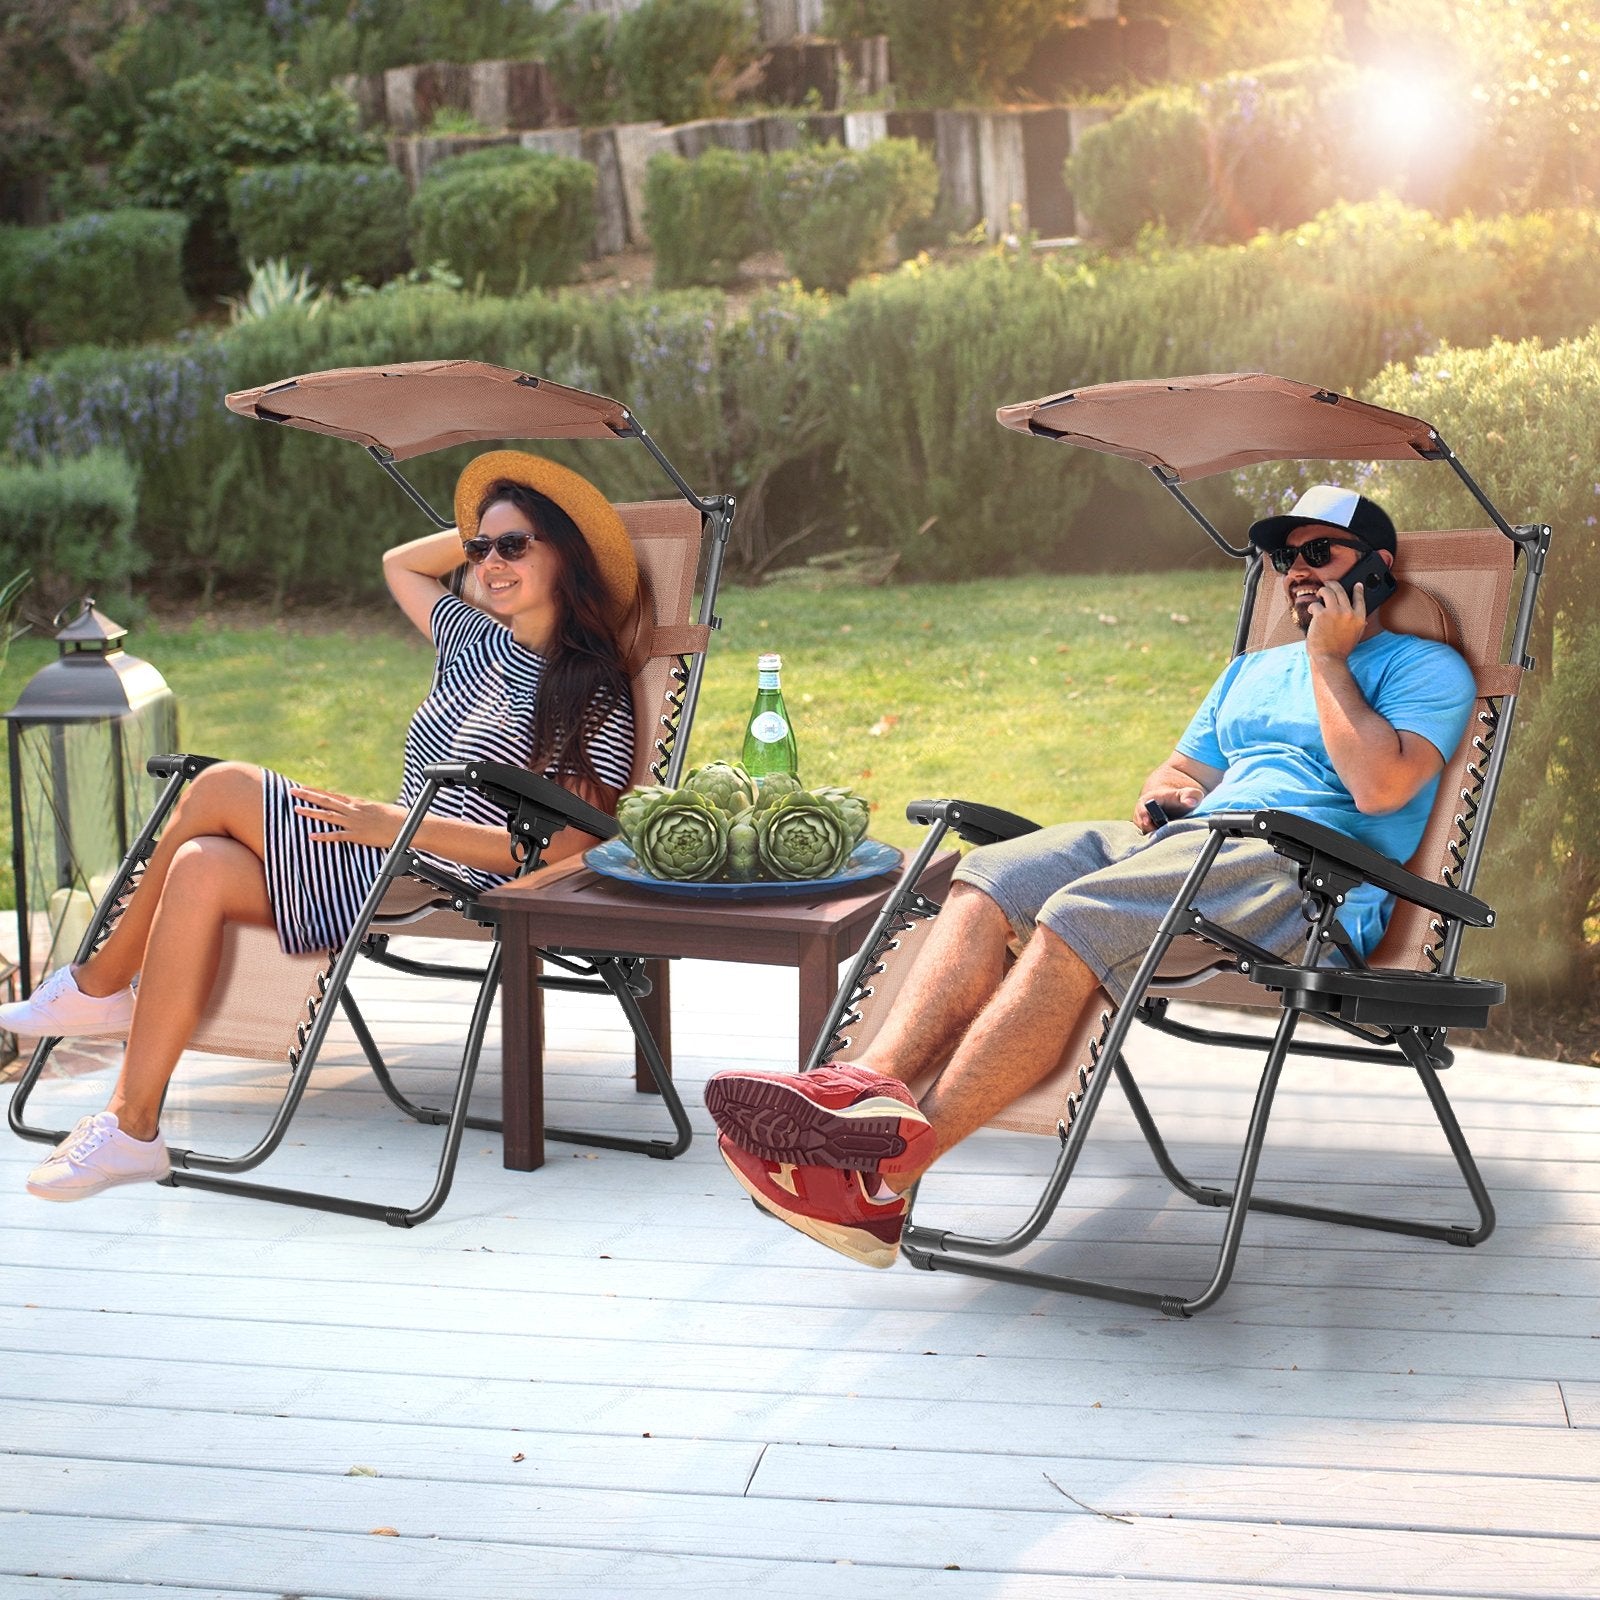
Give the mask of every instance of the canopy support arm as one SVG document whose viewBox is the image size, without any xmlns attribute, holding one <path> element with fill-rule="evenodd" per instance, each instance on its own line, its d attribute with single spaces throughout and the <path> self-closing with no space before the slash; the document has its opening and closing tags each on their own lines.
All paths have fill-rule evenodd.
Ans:
<svg viewBox="0 0 1600 1600">
<path fill-rule="evenodd" d="M 443 530 L 453 526 L 452 522 L 438 513 L 418 490 L 399 471 L 391 454 L 380 446 L 366 446 L 368 453 L 398 485 L 411 501 L 417 506 L 433 521 L 437 528 Z"/>
<path fill-rule="evenodd" d="M 673 465 L 655 441 L 629 411 L 624 411 L 624 426 L 617 430 L 621 437 L 632 436 L 638 438 L 652 455 L 686 499 L 705 515 L 712 515 L 722 504 L 722 497 L 705 498 L 697 495 Z"/>
<path fill-rule="evenodd" d="M 1513 528 L 1493 504 L 1478 484 L 1462 465 L 1453 451 L 1444 440 L 1435 433 L 1433 435 L 1439 454 L 1448 464 L 1474 498 L 1487 513 L 1497 528 L 1507 537 L 1524 546 L 1537 543 L 1537 531 L 1531 538 L 1527 529 L 1519 530 Z"/>
<path fill-rule="evenodd" d="M 1244 560 L 1249 554 L 1249 549 L 1232 546 L 1196 505 L 1183 493 L 1176 475 L 1168 473 L 1158 466 L 1152 466 L 1151 471 L 1156 478 L 1200 526 L 1218 547 L 1231 557 Z"/>
</svg>

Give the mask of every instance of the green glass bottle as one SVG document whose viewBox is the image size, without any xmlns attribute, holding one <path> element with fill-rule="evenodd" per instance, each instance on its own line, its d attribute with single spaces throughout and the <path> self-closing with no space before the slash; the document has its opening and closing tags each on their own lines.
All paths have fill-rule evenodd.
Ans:
<svg viewBox="0 0 1600 1600">
<path fill-rule="evenodd" d="M 758 659 L 758 689 L 748 722 L 743 744 L 742 764 L 754 778 L 780 772 L 798 776 L 797 747 L 780 686 L 781 657 L 776 654 L 761 654 Z"/>
</svg>

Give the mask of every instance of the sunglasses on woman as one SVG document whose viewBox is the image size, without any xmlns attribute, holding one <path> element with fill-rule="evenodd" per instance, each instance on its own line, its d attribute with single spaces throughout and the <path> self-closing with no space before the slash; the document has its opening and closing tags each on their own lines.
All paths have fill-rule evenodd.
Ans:
<svg viewBox="0 0 1600 1600">
<path fill-rule="evenodd" d="M 463 541 L 461 547 L 464 558 L 470 565 L 478 565 L 487 560 L 492 551 L 506 562 L 515 562 L 526 556 L 536 536 L 528 532 L 515 531 L 506 533 L 492 539 L 481 535 Z"/>
<path fill-rule="evenodd" d="M 1302 560 L 1309 568 L 1318 569 L 1328 564 L 1336 547 L 1367 551 L 1370 547 L 1359 541 L 1319 535 L 1297 546 L 1281 546 L 1268 553 L 1268 558 L 1275 572 L 1286 576 L 1297 560 Z"/>
</svg>

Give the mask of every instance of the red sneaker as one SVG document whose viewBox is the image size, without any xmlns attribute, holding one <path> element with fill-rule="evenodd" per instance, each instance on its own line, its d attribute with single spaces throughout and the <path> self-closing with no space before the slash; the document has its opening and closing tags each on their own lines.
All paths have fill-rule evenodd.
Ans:
<svg viewBox="0 0 1600 1600">
<path fill-rule="evenodd" d="M 734 1177 L 763 1209 L 809 1237 L 854 1260 L 879 1268 L 891 1267 L 896 1260 L 908 1206 L 905 1196 L 858 1172 L 818 1166 L 800 1166 L 763 1160 L 721 1136 L 717 1146 Z"/>
<path fill-rule="evenodd" d="M 802 1073 L 777 1073 L 733 1070 L 717 1073 L 706 1082 L 705 1103 L 721 1132 L 735 1144 L 769 1162 L 892 1174 L 919 1170 L 931 1157 L 936 1135 L 905 1084 L 867 1068 L 847 1063 Z"/>
</svg>

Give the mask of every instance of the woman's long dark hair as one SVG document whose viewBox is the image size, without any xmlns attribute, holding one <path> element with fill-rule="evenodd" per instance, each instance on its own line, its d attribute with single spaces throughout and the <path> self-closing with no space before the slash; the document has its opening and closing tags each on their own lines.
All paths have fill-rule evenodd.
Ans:
<svg viewBox="0 0 1600 1600">
<path fill-rule="evenodd" d="M 559 614 L 557 635 L 545 655 L 535 709 L 529 765 L 534 772 L 570 773 L 596 786 L 611 812 L 620 793 L 599 776 L 588 754 L 588 743 L 616 709 L 631 701 L 631 683 L 621 647 L 606 617 L 607 595 L 590 545 L 568 513 L 554 500 L 519 483 L 503 479 L 490 485 L 478 507 L 479 521 L 496 502 L 511 502 L 528 518 L 540 537 L 553 545 L 559 558 L 556 591 Z"/>
</svg>

